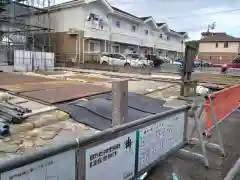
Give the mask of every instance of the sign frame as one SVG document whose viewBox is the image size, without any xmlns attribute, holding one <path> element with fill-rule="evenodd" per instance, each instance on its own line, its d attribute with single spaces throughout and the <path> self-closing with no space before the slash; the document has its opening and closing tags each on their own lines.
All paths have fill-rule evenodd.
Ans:
<svg viewBox="0 0 240 180">
<path fill-rule="evenodd" d="M 162 113 L 157 114 L 120 125 L 112 128 L 107 129 L 101 132 L 99 132 L 91 136 L 86 136 L 72 139 L 68 141 L 46 148 L 41 149 L 32 154 L 28 154 L 14 158 L 7 159 L 0 161 L 0 172 L 3 173 L 31 164 L 53 156 L 58 155 L 62 153 L 67 151 L 74 150 L 75 152 L 75 170 L 77 179 L 81 180 L 85 180 L 85 166 L 86 162 L 85 161 L 86 157 L 85 153 L 86 149 L 97 146 L 97 145 L 105 143 L 108 141 L 113 140 L 122 136 L 126 134 L 131 133 L 147 126 L 154 124 L 163 120 L 171 116 L 178 114 L 184 113 L 184 125 L 183 138 L 184 136 L 183 142 L 161 157 L 144 169 L 137 173 L 135 175 L 131 180 L 133 180 L 140 176 L 154 166 L 161 160 L 165 159 L 168 156 L 182 148 L 187 142 L 187 137 L 188 111 L 190 108 L 190 106 L 184 106 L 179 108 L 170 110 Z"/>
<path fill-rule="evenodd" d="M 45 179 L 51 178 L 60 179 L 65 178 L 74 180 L 77 178 L 76 159 L 76 153 L 75 149 L 72 149 L 67 151 L 39 160 L 25 165 L 8 171 L 2 172 L 0 175 L 0 180 L 8 180 L 13 179 L 11 180 L 26 179 L 31 179 L 36 176 L 38 176 L 38 178 Z M 65 172 L 60 169 L 65 169 L 66 167 L 68 167 L 66 168 L 73 167 L 67 170 L 73 171 L 70 174 L 69 173 L 65 174 Z M 61 177 L 61 175 L 65 175 L 69 177 Z M 70 161 L 68 162 L 70 163 L 65 164 L 66 161 Z M 64 163 L 61 163 L 61 161 L 65 161 Z M 62 172 L 64 174 L 59 174 Z M 65 156 L 66 157 L 61 157 L 61 156 Z"/>
<path fill-rule="evenodd" d="M 178 145 L 174 148 L 160 157 L 155 161 L 152 163 L 147 167 L 143 169 L 138 172 L 135 172 L 135 176 L 130 180 L 134 180 L 142 175 L 146 172 L 148 171 L 154 166 L 161 161 L 165 159 L 170 155 L 176 152 L 182 148 L 187 144 L 187 127 L 188 119 L 187 112 L 188 110 L 185 106 L 185 109 L 180 110 L 182 111 L 177 111 L 173 113 L 166 113 L 166 115 L 157 117 L 158 115 L 159 114 L 152 116 L 146 118 L 148 118 L 152 117 L 151 120 L 143 122 L 131 127 L 126 127 L 125 129 L 123 124 L 119 126 L 124 128 L 119 131 L 114 131 L 113 129 L 112 133 L 107 133 L 106 136 L 102 136 L 98 139 L 94 141 L 90 142 L 85 145 L 78 148 L 76 152 L 77 159 L 78 163 L 78 171 L 77 169 L 78 176 L 78 180 L 87 180 L 86 177 L 86 152 L 87 150 L 107 142 L 113 140 L 130 133 L 135 132 L 145 127 L 158 123 L 158 122 L 166 120 L 168 117 L 175 116 L 178 114 L 184 114 L 184 121 L 183 142 Z M 156 118 L 153 117 L 156 116 Z"/>
</svg>

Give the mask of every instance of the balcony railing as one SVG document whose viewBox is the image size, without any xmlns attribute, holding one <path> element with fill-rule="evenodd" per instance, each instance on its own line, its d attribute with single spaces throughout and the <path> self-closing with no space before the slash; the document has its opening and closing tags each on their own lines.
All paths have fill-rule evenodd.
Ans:
<svg viewBox="0 0 240 180">
<path fill-rule="evenodd" d="M 112 29 L 112 30 L 107 26 L 105 26 L 93 21 L 86 21 L 85 24 L 85 28 L 84 37 L 87 38 L 91 38 L 98 39 L 107 40 L 115 42 L 130 44 L 132 45 L 148 47 L 167 50 L 172 51 L 183 52 L 184 50 L 184 45 L 180 42 L 175 41 L 171 40 L 160 39 L 159 37 L 151 36 L 139 35 L 137 32 L 135 36 L 130 33 L 132 32 L 128 32 L 121 29 L 117 30 L 118 29 Z"/>
<path fill-rule="evenodd" d="M 141 45 L 141 40 L 140 38 L 125 34 L 119 33 L 112 33 L 111 40 L 111 41 L 115 41 L 117 42 L 129 44 L 135 45 L 139 46 L 137 45 Z"/>
<path fill-rule="evenodd" d="M 109 40 L 110 37 L 109 28 L 105 26 L 98 23 L 94 23 L 93 21 L 87 21 L 86 20 L 85 25 L 84 37 L 88 38 L 92 38 L 105 40 Z"/>
</svg>

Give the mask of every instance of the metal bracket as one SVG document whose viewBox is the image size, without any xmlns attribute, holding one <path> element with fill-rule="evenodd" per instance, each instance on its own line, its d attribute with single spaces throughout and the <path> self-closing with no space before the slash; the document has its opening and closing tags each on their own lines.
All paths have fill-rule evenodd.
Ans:
<svg viewBox="0 0 240 180">
<path fill-rule="evenodd" d="M 199 112 L 195 112 L 193 116 L 194 122 L 194 127 L 191 133 L 190 132 L 189 140 L 188 140 L 191 145 L 191 141 L 196 140 L 197 140 L 198 143 L 200 143 L 202 154 L 196 153 L 183 149 L 180 150 L 179 153 L 180 156 L 187 157 L 194 159 L 198 159 L 202 161 L 203 161 L 204 165 L 208 168 L 209 167 L 209 163 L 206 152 L 206 147 L 205 143 L 203 139 L 203 134 L 200 126 L 199 121 L 200 118 L 204 108 L 204 104 L 203 103 L 200 107 Z M 195 131 L 196 131 L 199 139 L 195 138 L 192 138 Z"/>
</svg>

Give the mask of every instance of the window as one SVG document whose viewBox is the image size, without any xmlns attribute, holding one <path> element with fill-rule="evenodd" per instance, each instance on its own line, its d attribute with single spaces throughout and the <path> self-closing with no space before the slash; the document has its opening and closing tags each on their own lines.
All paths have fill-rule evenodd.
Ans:
<svg viewBox="0 0 240 180">
<path fill-rule="evenodd" d="M 91 12 L 87 18 L 87 22 L 86 26 L 87 26 L 94 29 L 103 29 L 103 18 L 100 16 L 96 14 L 92 13 Z"/>
<path fill-rule="evenodd" d="M 224 44 L 224 48 L 228 48 L 228 42 L 225 42 Z"/>
<path fill-rule="evenodd" d="M 123 55 L 118 54 L 113 54 L 113 58 L 124 60 L 126 59 L 122 56 Z"/>
<path fill-rule="evenodd" d="M 136 26 L 134 24 L 132 27 L 132 31 L 135 32 L 136 32 Z"/>
<path fill-rule="evenodd" d="M 90 13 L 87 19 L 87 21 L 99 21 L 100 18 L 99 15 L 92 13 Z"/>
<path fill-rule="evenodd" d="M 120 53 L 120 45 L 113 45 L 112 48 L 112 52 L 115 53 Z"/>
<path fill-rule="evenodd" d="M 120 21 L 116 21 L 116 27 L 120 28 Z"/>
<path fill-rule="evenodd" d="M 100 42 L 96 41 L 89 41 L 88 47 L 88 51 L 91 52 L 100 52 Z"/>
<path fill-rule="evenodd" d="M 216 44 L 216 48 L 218 48 L 218 41 Z"/>
<path fill-rule="evenodd" d="M 240 56 L 238 56 L 236 57 L 232 60 L 232 63 L 240 63 Z"/>
<path fill-rule="evenodd" d="M 162 40 L 163 36 L 161 33 L 159 36 Z"/>
<path fill-rule="evenodd" d="M 149 33 L 149 31 L 147 30 L 145 30 L 145 35 L 148 35 Z"/>
<path fill-rule="evenodd" d="M 129 54 L 126 56 L 130 59 L 140 59 L 140 56 L 137 54 Z"/>
<path fill-rule="evenodd" d="M 146 55 L 148 54 L 148 50 L 145 49 L 144 52 L 145 56 Z"/>
</svg>

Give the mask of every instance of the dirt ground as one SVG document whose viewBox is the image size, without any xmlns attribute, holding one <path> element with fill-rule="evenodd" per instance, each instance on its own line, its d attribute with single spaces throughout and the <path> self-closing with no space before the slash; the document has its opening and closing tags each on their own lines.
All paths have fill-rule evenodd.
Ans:
<svg viewBox="0 0 240 180">
<path fill-rule="evenodd" d="M 222 180 L 233 165 L 240 156 L 240 144 L 238 141 L 238 137 L 240 136 L 240 132 L 238 126 L 240 123 L 238 120 L 240 117 L 240 111 L 233 114 L 220 125 L 226 153 L 226 157 L 222 158 L 220 155 L 215 152 L 208 151 L 208 155 L 210 163 L 210 166 L 207 170 L 203 165 L 203 164 L 196 160 L 192 160 L 181 158 L 178 156 L 172 157 L 155 167 L 146 180 L 171 180 L 170 176 L 171 174 L 171 168 L 175 172 L 180 180 Z M 223 82 L 229 84 L 233 84 L 239 82 L 240 80 L 239 78 L 233 78 L 222 76 L 214 76 L 210 74 L 203 75 L 194 75 L 195 78 L 199 78 L 208 81 L 210 76 L 212 80 L 211 83 L 218 83 Z M 166 100 L 167 101 L 178 96 L 179 90 L 178 85 L 168 88 L 165 93 L 161 92 L 155 92 L 149 96 Z M 146 90 L 151 86 L 146 83 L 140 82 L 140 84 L 136 84 L 134 81 L 134 91 L 136 91 L 135 87 L 142 86 L 146 86 Z M 196 145 L 196 146 L 191 147 L 194 152 L 200 152 L 200 148 Z M 213 135 L 210 141 L 216 142 L 216 135 L 213 131 Z M 166 83 L 156 85 L 157 88 L 164 87 Z M 46 79 L 43 80 L 46 81 Z M 133 87 L 133 85 L 130 86 Z"/>
</svg>

